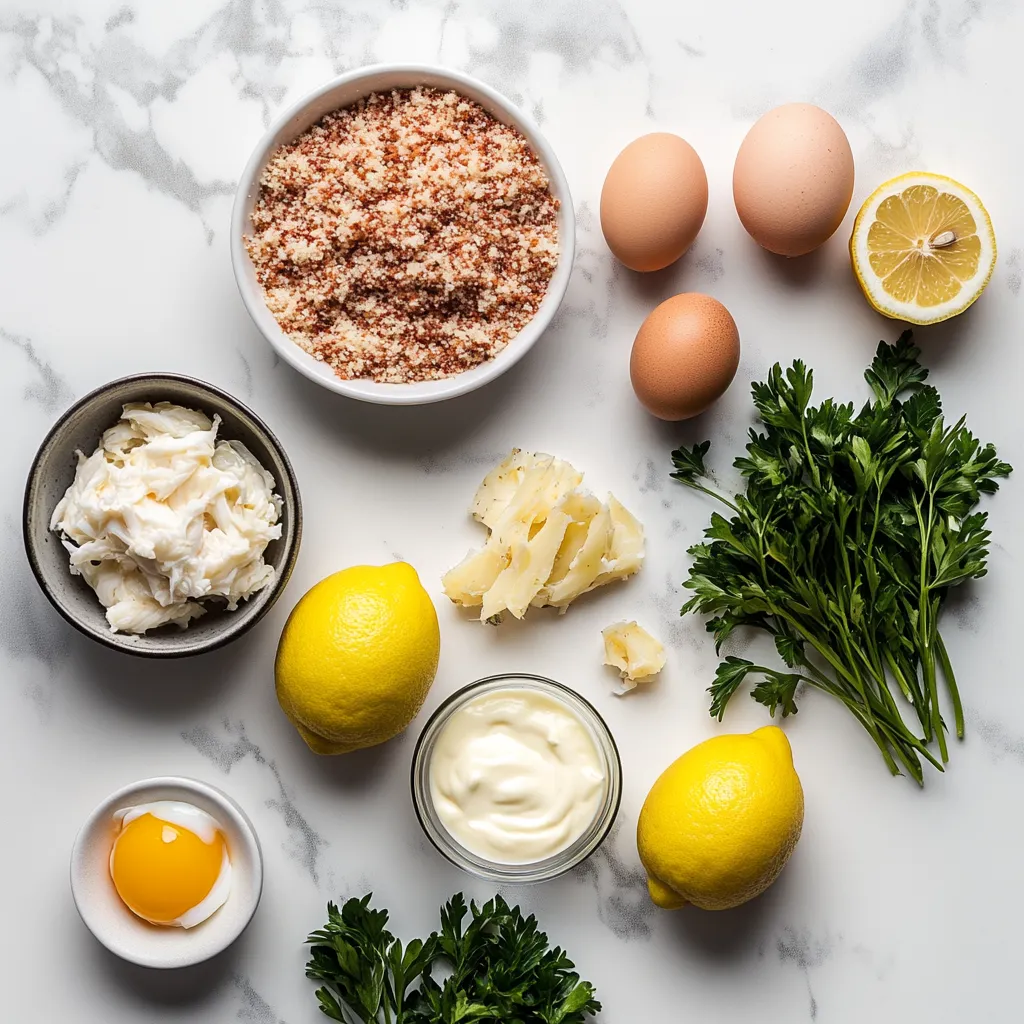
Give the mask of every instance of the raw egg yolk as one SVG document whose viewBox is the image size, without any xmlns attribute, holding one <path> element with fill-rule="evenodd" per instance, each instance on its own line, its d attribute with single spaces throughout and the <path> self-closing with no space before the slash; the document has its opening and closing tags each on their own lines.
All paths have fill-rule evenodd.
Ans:
<svg viewBox="0 0 1024 1024">
<path fill-rule="evenodd" d="M 226 847 L 223 835 L 218 831 L 212 843 L 208 843 L 191 831 L 146 813 L 128 823 L 119 834 L 114 844 L 110 866 L 113 882 L 120 898 L 135 914 L 153 923 L 170 924 L 203 901 L 213 888 L 221 871 Z"/>
</svg>

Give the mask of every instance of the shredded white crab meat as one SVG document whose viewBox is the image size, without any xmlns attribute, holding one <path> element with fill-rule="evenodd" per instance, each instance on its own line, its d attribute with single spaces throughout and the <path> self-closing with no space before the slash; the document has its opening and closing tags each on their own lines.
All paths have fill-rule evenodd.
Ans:
<svg viewBox="0 0 1024 1024">
<path fill-rule="evenodd" d="M 273 478 L 241 442 L 216 439 L 221 420 L 168 402 L 124 405 L 121 419 L 104 433 L 98 447 L 89 457 L 80 451 L 75 479 L 55 509 L 50 522 L 69 553 L 72 573 L 83 577 L 107 610 L 106 617 L 113 631 L 140 634 L 171 622 L 183 628 L 207 611 L 203 600 L 221 597 L 231 609 L 273 581 L 275 569 L 262 558 L 268 543 L 281 536 L 281 506 Z"/>
</svg>

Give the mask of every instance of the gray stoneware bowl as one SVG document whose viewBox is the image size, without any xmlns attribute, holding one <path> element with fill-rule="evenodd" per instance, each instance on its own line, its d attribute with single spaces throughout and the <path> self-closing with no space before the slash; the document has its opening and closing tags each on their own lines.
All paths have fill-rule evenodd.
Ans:
<svg viewBox="0 0 1024 1024">
<path fill-rule="evenodd" d="M 113 649 L 147 657 L 168 658 L 200 654 L 222 646 L 240 637 L 270 610 L 287 583 L 299 552 L 302 519 L 300 494 L 292 467 L 278 439 L 253 412 L 219 388 L 187 376 L 161 373 L 131 376 L 109 383 L 78 400 L 51 428 L 32 463 L 25 493 L 23 523 L 25 547 L 32 570 L 45 595 L 66 620 L 89 637 Z M 140 636 L 112 632 L 105 618 L 105 610 L 83 578 L 71 575 L 68 556 L 57 533 L 49 529 L 51 514 L 75 476 L 77 449 L 89 454 L 94 451 L 103 432 L 118 420 L 124 403 L 168 401 L 222 417 L 219 437 L 242 442 L 272 475 L 283 504 L 281 538 L 268 544 L 264 557 L 276 569 L 276 580 L 231 612 L 211 602 L 207 613 L 184 630 L 172 625 Z"/>
</svg>

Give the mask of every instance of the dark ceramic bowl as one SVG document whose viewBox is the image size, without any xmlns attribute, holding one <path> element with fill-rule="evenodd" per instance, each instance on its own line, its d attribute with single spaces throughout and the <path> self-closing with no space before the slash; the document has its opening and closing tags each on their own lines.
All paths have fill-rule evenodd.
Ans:
<svg viewBox="0 0 1024 1024">
<path fill-rule="evenodd" d="M 302 518 L 299 490 L 290 461 L 274 434 L 252 411 L 222 390 L 196 379 L 174 374 L 145 374 L 123 378 L 103 386 L 76 402 L 49 431 L 32 463 L 25 493 L 23 519 L 24 541 L 30 565 L 43 592 L 61 615 L 81 632 L 108 647 L 136 655 L 161 658 L 181 657 L 207 652 L 235 640 L 257 623 L 271 608 L 288 582 L 299 550 Z M 207 613 L 183 630 L 173 624 L 140 636 L 112 632 L 97 596 L 80 576 L 71 575 L 68 555 L 58 534 L 49 529 L 51 514 L 73 480 L 77 464 L 76 451 L 93 453 L 103 432 L 119 420 L 124 403 L 168 401 L 222 417 L 219 438 L 241 441 L 272 475 L 282 502 L 282 536 L 268 545 L 263 558 L 277 570 L 274 581 L 231 612 L 211 600 Z"/>
</svg>

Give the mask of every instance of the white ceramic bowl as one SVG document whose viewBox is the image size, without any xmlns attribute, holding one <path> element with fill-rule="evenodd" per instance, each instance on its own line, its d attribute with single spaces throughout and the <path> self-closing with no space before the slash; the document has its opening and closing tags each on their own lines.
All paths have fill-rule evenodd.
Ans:
<svg viewBox="0 0 1024 1024">
<path fill-rule="evenodd" d="M 375 65 L 351 71 L 325 84 L 284 111 L 257 145 L 240 179 L 233 208 L 230 241 L 233 270 L 241 296 L 249 314 L 278 354 L 293 368 L 332 391 L 367 402 L 397 405 L 416 405 L 441 401 L 476 389 L 503 374 L 526 354 L 551 322 L 568 286 L 574 257 L 575 218 L 567 181 L 553 150 L 533 123 L 504 97 L 484 83 L 460 73 L 431 65 Z M 327 113 L 349 105 L 372 93 L 420 85 L 431 86 L 455 91 L 475 101 L 500 121 L 515 127 L 524 135 L 546 170 L 553 195 L 560 201 L 559 227 L 560 259 L 536 316 L 494 359 L 455 376 L 441 380 L 388 385 L 367 380 L 340 380 L 330 367 L 312 357 L 286 336 L 267 308 L 243 239 L 251 225 L 251 215 L 259 190 L 259 180 L 266 164 L 278 147 L 295 139 Z"/>
<path fill-rule="evenodd" d="M 263 881 L 262 853 L 253 825 L 237 803 L 220 790 L 206 783 L 183 777 L 158 777 L 135 782 L 111 794 L 92 812 L 76 838 L 71 859 L 71 890 L 78 910 L 86 926 L 107 949 L 129 962 L 152 968 L 180 968 L 200 963 L 220 953 L 239 937 L 254 916 L 261 897 Z M 232 865 L 232 887 L 227 901 L 212 917 L 192 929 L 149 925 L 131 913 L 118 897 L 109 873 L 110 850 L 117 831 L 114 815 L 118 809 L 159 800 L 176 800 L 192 804 L 214 817 L 223 827 Z"/>
</svg>

